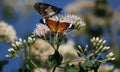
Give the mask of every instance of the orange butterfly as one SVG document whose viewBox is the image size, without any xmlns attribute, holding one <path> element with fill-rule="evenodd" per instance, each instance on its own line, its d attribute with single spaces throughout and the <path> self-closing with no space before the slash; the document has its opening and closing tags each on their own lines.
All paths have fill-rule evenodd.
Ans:
<svg viewBox="0 0 120 72">
<path fill-rule="evenodd" d="M 74 25 L 66 22 L 62 22 L 56 21 L 58 22 L 51 20 L 42 19 L 41 23 L 46 24 L 50 29 L 52 31 L 56 33 L 59 33 L 67 29 L 73 29 Z"/>
</svg>

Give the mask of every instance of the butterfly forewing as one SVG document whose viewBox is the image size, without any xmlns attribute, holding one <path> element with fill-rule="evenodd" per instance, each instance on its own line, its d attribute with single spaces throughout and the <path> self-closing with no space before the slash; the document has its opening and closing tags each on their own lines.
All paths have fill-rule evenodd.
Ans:
<svg viewBox="0 0 120 72">
<path fill-rule="evenodd" d="M 52 16 L 60 12 L 62 9 L 61 9 L 49 4 L 38 2 L 34 4 L 34 7 L 39 14 L 44 18 L 47 18 Z"/>
</svg>

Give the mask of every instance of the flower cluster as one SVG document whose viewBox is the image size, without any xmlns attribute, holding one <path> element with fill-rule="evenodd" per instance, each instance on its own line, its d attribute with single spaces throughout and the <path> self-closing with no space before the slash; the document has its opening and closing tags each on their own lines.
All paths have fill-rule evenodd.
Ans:
<svg viewBox="0 0 120 72">
<path fill-rule="evenodd" d="M 34 56 L 39 56 L 36 58 L 43 62 L 40 64 L 44 65 L 42 66 L 44 67 L 48 67 L 45 64 L 47 63 L 47 64 L 51 66 L 50 67 L 54 65 L 54 63 L 55 63 L 61 66 L 64 66 L 65 71 L 69 70 L 71 67 L 71 69 L 75 69 L 72 71 L 78 71 L 80 70 L 75 68 L 77 67 L 72 67 L 70 64 L 78 66 L 81 69 L 83 69 L 83 71 L 88 71 L 96 68 L 99 68 L 100 64 L 99 66 L 100 63 L 104 63 L 106 62 L 115 60 L 114 54 L 112 52 L 108 52 L 108 49 L 109 51 L 110 47 L 105 46 L 106 41 L 101 39 L 97 37 L 98 38 L 93 37 L 91 40 L 91 46 L 86 45 L 85 48 L 82 48 L 80 45 L 76 48 L 77 50 L 72 49 L 74 48 L 74 43 L 72 41 L 68 41 L 65 45 L 61 45 L 59 50 L 56 50 L 55 48 L 55 52 L 54 54 L 54 49 L 51 48 L 54 46 L 50 46 L 53 44 L 46 43 L 48 42 L 41 39 L 37 39 L 36 37 L 28 37 L 28 40 L 24 40 L 20 39 L 13 44 L 12 43 L 12 48 L 8 49 L 8 50 L 10 54 L 5 56 L 9 58 L 16 57 L 23 57 L 23 59 L 24 59 L 26 52 L 26 50 L 24 53 L 24 49 L 28 50 L 27 51 L 28 57 L 26 58 L 29 58 L 29 55 L 32 54 Z M 72 58 L 74 58 L 75 59 L 67 58 L 67 52 L 70 57 L 69 53 L 73 54 L 70 56 L 72 57 L 72 55 L 76 56 Z M 102 54 L 105 53 L 105 52 L 109 53 L 103 58 L 102 59 Z M 21 52 L 23 56 L 20 56 L 20 53 L 18 54 L 17 55 L 18 51 L 22 51 Z M 86 70 L 84 70 L 84 67 L 82 66 L 85 66 Z M 66 68 L 66 67 L 70 67 L 70 68 Z M 62 61 L 63 56 L 64 58 Z M 77 57 L 78 55 L 79 57 L 79 58 Z M 58 63 L 55 62 L 59 61 L 58 62 Z M 32 62 L 34 65 L 33 61 Z M 69 47 L 69 51 L 68 49 Z M 73 48 L 70 48 L 71 47 Z M 29 49 L 26 49 L 27 48 Z M 58 60 L 59 59 L 61 60 Z M 47 62 L 45 63 L 44 62 L 45 62 Z M 74 63 L 75 62 L 77 63 Z M 41 72 L 41 69 L 40 70 Z"/>
<path fill-rule="evenodd" d="M 7 58 L 20 57 L 22 57 L 23 55 L 24 58 L 24 53 L 23 52 L 26 47 L 27 49 L 28 46 L 34 43 L 35 39 L 36 38 L 28 37 L 28 40 L 22 40 L 21 38 L 17 41 L 16 42 L 11 44 L 12 47 L 8 49 L 9 55 L 6 55 Z M 21 51 L 21 54 L 17 52 Z M 18 56 L 21 55 L 22 55 L 22 56 Z M 18 53 L 18 54 L 17 55 L 17 53 Z M 24 47 L 25 47 L 25 48 L 24 48 Z"/>
<path fill-rule="evenodd" d="M 60 22 L 64 22 L 74 25 L 74 29 L 68 31 L 70 31 L 70 32 L 78 30 L 80 30 L 80 28 L 86 25 L 85 23 L 79 16 L 70 14 L 64 14 L 66 15 L 63 15 L 53 16 L 48 19 L 58 22 L 59 21 Z M 43 36 L 43 37 L 47 36 L 46 37 L 49 35 L 53 35 L 49 33 L 51 33 L 51 30 L 50 29 L 47 25 L 43 24 L 38 24 L 37 27 L 33 32 L 33 34 L 41 37 Z M 67 32 L 66 34 L 63 30 L 62 34 L 64 32 L 65 35 L 67 35 Z M 56 27 L 56 26 L 55 25 L 55 27 Z M 67 30 L 67 29 L 66 28 L 66 30 Z"/>
<path fill-rule="evenodd" d="M 53 16 L 49 19 L 52 20 L 62 22 L 66 22 L 74 25 L 78 25 L 82 27 L 83 26 L 85 26 L 85 22 L 81 19 L 82 18 L 76 15 L 70 14 L 65 14 L 63 15 Z"/>
<path fill-rule="evenodd" d="M 49 27 L 43 24 L 38 24 L 37 27 L 33 32 L 34 35 L 40 36 L 44 36 L 50 32 L 50 29 L 48 28 Z"/>
<path fill-rule="evenodd" d="M 67 62 L 65 63 L 67 63 L 65 67 L 65 71 L 74 70 L 72 71 L 76 71 L 79 72 L 77 71 L 87 72 L 91 70 L 94 70 L 94 72 L 96 71 L 97 72 L 98 69 L 101 63 L 106 63 L 106 62 L 115 60 L 115 57 L 113 53 L 111 52 L 109 52 L 110 47 L 105 46 L 105 42 L 107 41 L 101 39 L 97 37 L 98 38 L 93 37 L 91 40 L 90 44 L 91 43 L 90 47 L 89 45 L 84 46 L 86 47 L 84 48 L 83 48 L 79 45 L 77 48 L 77 53 L 79 57 L 79 59 L 74 60 L 76 59 L 74 59 Z M 109 53 L 106 55 L 103 54 L 105 53 Z M 72 62 L 77 62 L 77 65 L 76 63 L 72 63 Z M 106 57 L 102 57 L 103 55 Z M 71 62 L 72 64 L 71 66 Z M 76 66 L 73 66 L 74 65 Z"/>
<path fill-rule="evenodd" d="M 87 44 L 86 47 L 84 49 L 81 48 L 81 46 L 78 46 L 78 50 L 79 52 L 78 52 L 79 56 L 82 56 L 84 54 L 85 57 L 86 57 L 86 58 L 91 60 L 92 59 L 92 60 L 98 60 L 99 62 L 108 62 L 108 61 L 112 61 L 115 60 L 115 57 L 114 54 L 112 52 L 108 52 L 110 48 L 109 46 L 105 46 L 106 40 L 101 39 L 98 37 L 95 38 L 94 36 L 91 40 L 91 48 L 89 48 L 89 46 Z M 108 52 L 108 53 L 105 58 L 102 58 L 102 56 L 105 52 Z M 90 50 L 91 54 L 88 54 Z M 102 58 L 102 59 L 101 58 Z M 100 59 L 100 60 L 99 60 Z"/>
<path fill-rule="evenodd" d="M 16 33 L 14 29 L 11 25 L 9 25 L 3 21 L 1 21 L 0 24 L 0 40 L 4 41 L 2 40 L 4 40 L 8 42 L 14 42 L 16 38 Z"/>
</svg>

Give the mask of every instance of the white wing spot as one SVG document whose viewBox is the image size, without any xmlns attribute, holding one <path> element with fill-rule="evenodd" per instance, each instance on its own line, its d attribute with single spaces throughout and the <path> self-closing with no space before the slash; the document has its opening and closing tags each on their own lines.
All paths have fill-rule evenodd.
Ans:
<svg viewBox="0 0 120 72">
<path fill-rule="evenodd" d="M 51 6 L 50 6 L 44 11 L 47 12 L 50 16 L 55 14 L 55 12 L 53 11 Z"/>
<path fill-rule="evenodd" d="M 68 28 L 71 28 L 73 24 L 70 24 Z"/>
</svg>

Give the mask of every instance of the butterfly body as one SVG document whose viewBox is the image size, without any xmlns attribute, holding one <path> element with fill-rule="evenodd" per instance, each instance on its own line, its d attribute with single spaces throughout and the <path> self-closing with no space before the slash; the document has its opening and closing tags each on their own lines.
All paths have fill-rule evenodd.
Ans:
<svg viewBox="0 0 120 72">
<path fill-rule="evenodd" d="M 45 3 L 38 2 L 34 4 L 34 7 L 37 12 L 44 18 L 47 18 L 52 16 L 58 13 L 63 9 L 59 8 L 58 8 L 52 5 Z"/>
</svg>

